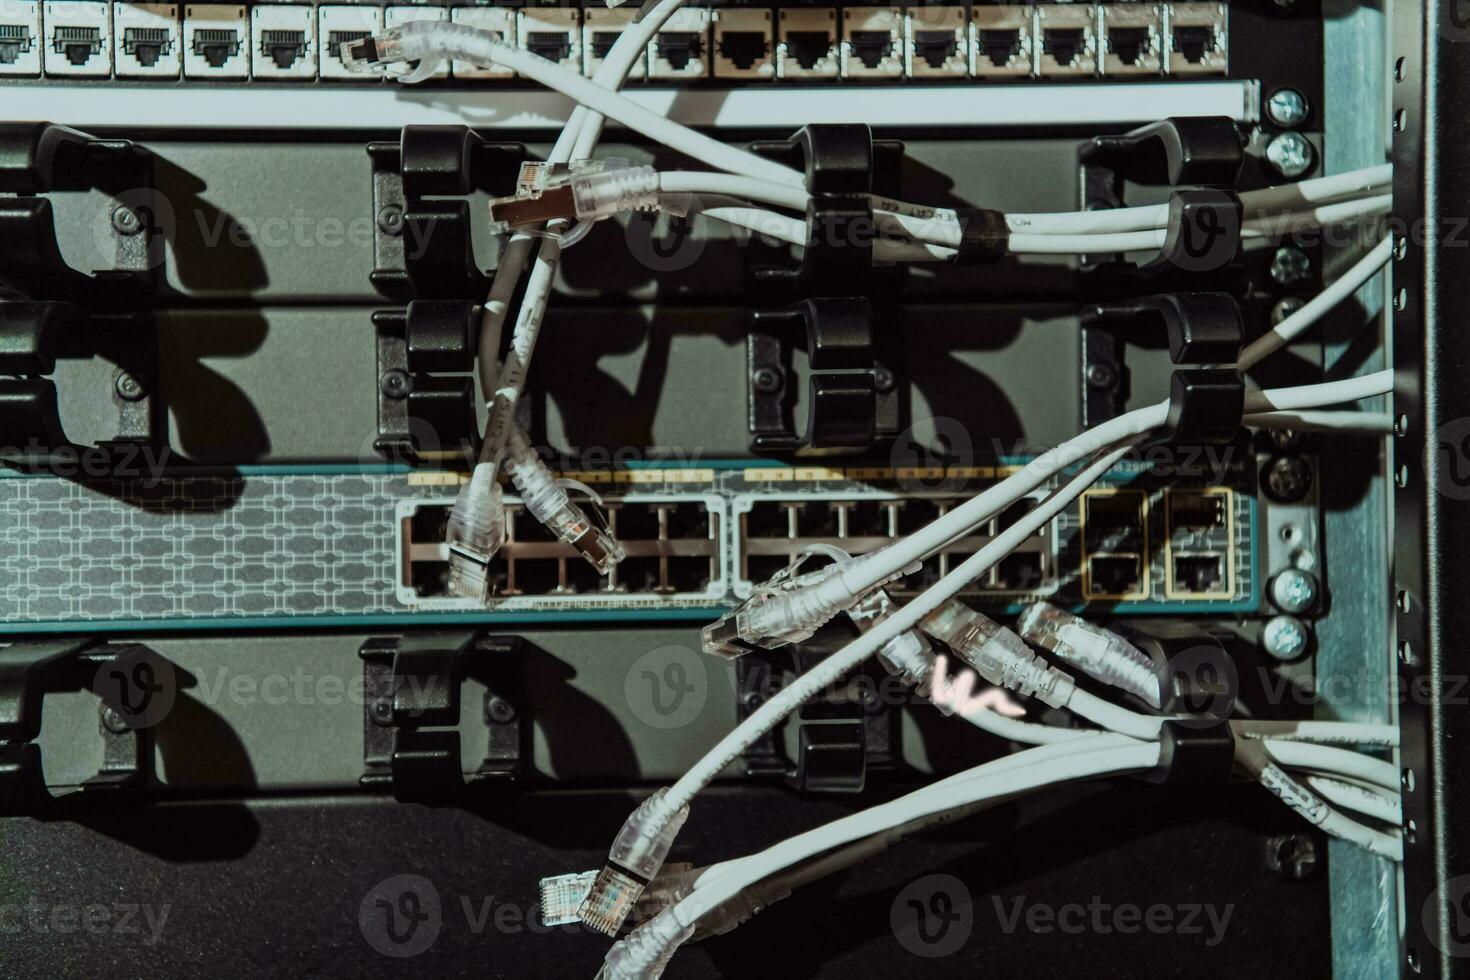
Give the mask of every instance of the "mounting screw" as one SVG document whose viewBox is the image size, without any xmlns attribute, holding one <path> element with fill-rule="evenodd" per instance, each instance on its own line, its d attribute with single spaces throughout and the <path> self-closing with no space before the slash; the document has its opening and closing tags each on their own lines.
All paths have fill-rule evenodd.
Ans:
<svg viewBox="0 0 1470 980">
<path fill-rule="evenodd" d="M 391 726 L 393 719 L 393 709 L 391 700 L 387 698 L 378 698 L 371 703 L 369 708 L 371 720 L 376 724 L 383 727 Z"/>
<path fill-rule="evenodd" d="M 1089 364 L 1086 373 L 1086 381 L 1091 387 L 1104 388 L 1112 387 L 1117 381 L 1116 371 L 1108 365 L 1099 363 Z"/>
<path fill-rule="evenodd" d="M 1288 568 L 1278 573 L 1271 582 L 1270 595 L 1272 602 L 1285 613 L 1294 614 L 1305 613 L 1316 604 L 1318 597 L 1318 585 L 1314 575 L 1294 568 Z"/>
<path fill-rule="evenodd" d="M 516 712 L 514 706 L 508 701 L 497 695 L 487 694 L 485 704 L 485 714 L 487 722 L 499 724 L 508 724 L 516 719 Z"/>
<path fill-rule="evenodd" d="M 129 731 L 128 724 L 117 710 L 99 701 L 100 719 L 103 726 L 108 732 L 115 734 L 123 734 Z"/>
<path fill-rule="evenodd" d="M 1263 486 L 1271 497 L 1281 503 L 1295 503 L 1300 501 L 1306 496 L 1312 485 L 1312 475 L 1310 466 L 1299 456 L 1284 455 L 1275 458 L 1268 463 L 1262 475 Z"/>
<path fill-rule="evenodd" d="M 1277 660 L 1288 661 L 1299 657 L 1306 651 L 1309 635 L 1305 625 L 1299 620 L 1291 616 L 1279 615 L 1267 621 L 1262 630 L 1261 644 L 1266 653 Z"/>
<path fill-rule="evenodd" d="M 875 389 L 881 393 L 886 393 L 892 391 L 895 386 L 895 380 L 891 371 L 885 367 L 881 366 L 877 366 L 874 370 L 874 379 Z"/>
<path fill-rule="evenodd" d="M 1284 297 L 1272 306 L 1269 316 L 1271 326 L 1276 326 L 1305 305 L 1305 301 L 1298 297 Z"/>
<path fill-rule="evenodd" d="M 143 231 L 144 225 L 138 213 L 125 205 L 119 205 L 111 212 L 111 224 L 118 233 L 127 236 L 135 235 Z"/>
<path fill-rule="evenodd" d="M 1272 280 L 1283 287 L 1287 287 L 1307 281 L 1313 275 L 1310 257 L 1301 249 L 1293 246 L 1284 246 L 1277 249 L 1273 255 L 1269 271 Z"/>
<path fill-rule="evenodd" d="M 1265 152 L 1266 158 L 1271 167 L 1284 178 L 1293 179 L 1304 176 L 1313 168 L 1315 161 L 1315 151 L 1311 143 L 1301 134 L 1294 132 L 1278 134 L 1268 144 Z"/>
<path fill-rule="evenodd" d="M 380 379 L 380 391 L 386 396 L 393 399 L 401 399 L 407 396 L 411 390 L 411 384 L 409 376 L 403 371 L 398 369 L 391 369 L 383 374 Z"/>
<path fill-rule="evenodd" d="M 1319 864 L 1318 849 L 1315 839 L 1301 832 L 1271 836 L 1266 843 L 1266 864 L 1269 869 L 1291 880 L 1302 880 L 1311 874 Z"/>
<path fill-rule="evenodd" d="M 117 395 L 124 400 L 134 402 L 141 400 L 146 393 L 142 385 L 134 376 L 124 371 L 117 375 L 114 385 Z"/>
<path fill-rule="evenodd" d="M 779 372 L 769 367 L 759 367 L 751 374 L 751 381 L 756 391 L 765 394 L 774 394 L 782 389 L 782 378 Z"/>
<path fill-rule="evenodd" d="M 1266 103 L 1266 115 L 1277 126 L 1288 129 L 1296 128 L 1306 121 L 1309 111 L 1309 103 L 1305 96 L 1298 90 L 1291 88 L 1281 88 L 1271 94 Z"/>
<path fill-rule="evenodd" d="M 394 204 L 389 204 L 381 208 L 377 215 L 376 221 L 380 230 L 386 234 L 394 236 L 400 235 L 403 231 L 404 213 L 401 206 Z"/>
</svg>

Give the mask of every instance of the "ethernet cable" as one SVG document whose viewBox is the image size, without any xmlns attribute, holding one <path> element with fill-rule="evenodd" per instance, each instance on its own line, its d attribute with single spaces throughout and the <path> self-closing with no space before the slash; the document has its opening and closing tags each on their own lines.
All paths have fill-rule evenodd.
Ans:
<svg viewBox="0 0 1470 980">
<path fill-rule="evenodd" d="M 1314 411 L 1280 412 L 1246 415 L 1242 421 L 1247 426 L 1267 429 L 1278 428 L 1301 432 L 1359 433 L 1378 436 L 1391 435 L 1395 430 L 1395 421 L 1389 413 L 1348 411 L 1316 410 Z"/>
<path fill-rule="evenodd" d="M 1238 360 L 1240 370 L 1247 370 L 1280 349 L 1323 317 L 1330 310 L 1353 294 L 1388 264 L 1393 252 L 1393 238 L 1384 238 L 1343 274 L 1316 296 L 1244 348 Z"/>
<path fill-rule="evenodd" d="M 918 531 L 824 580 L 823 588 L 839 588 L 860 597 L 876 583 L 962 535 L 1029 492 L 1083 451 L 1103 450 L 1101 456 L 924 593 L 801 676 L 751 714 L 671 787 L 651 795 L 625 825 L 619 841 L 636 847 L 616 846 L 582 912 L 584 921 L 612 935 L 641 891 L 637 876 L 647 882 L 662 863 L 694 796 L 752 744 L 797 708 L 898 636 L 944 605 L 990 565 L 1015 548 L 1118 461 L 1141 435 L 1163 424 L 1167 414 L 1167 402 L 1120 416 L 1083 434 L 1033 461 L 1020 471 Z M 1392 386 L 1391 371 L 1342 381 L 1247 394 L 1247 409 L 1296 409 L 1378 395 Z M 1137 714 L 1079 689 L 1070 692 L 1067 707 L 1101 727 L 1146 740 L 1157 739 L 1161 720 Z M 1279 768 L 1267 760 L 1255 774 L 1271 778 L 1273 788 L 1295 786 L 1277 778 Z M 641 871 L 630 877 L 622 860 L 635 851 Z"/>
<path fill-rule="evenodd" d="M 519 392 L 542 319 L 556 263 L 553 251 L 537 254 L 535 281 L 527 286 L 530 306 L 519 315 L 511 349 L 521 354 L 501 378 L 496 373 L 503 322 L 529 255 L 533 237 L 513 234 L 503 250 L 482 314 L 477 354 L 481 387 L 490 412 L 486 430 L 494 430 L 484 443 L 471 480 L 459 491 L 445 536 L 450 549 L 450 591 L 486 602 L 489 596 L 488 565 L 503 540 L 504 516 L 497 478 L 498 463 L 513 405 Z M 593 80 L 612 89 L 620 86 L 657 31 L 685 0 L 660 0 L 619 37 Z M 601 131 L 603 117 L 578 105 L 549 155 L 552 163 L 569 160 L 585 145 L 588 154 Z M 497 401 L 502 412 L 501 422 L 496 420 Z"/>
</svg>

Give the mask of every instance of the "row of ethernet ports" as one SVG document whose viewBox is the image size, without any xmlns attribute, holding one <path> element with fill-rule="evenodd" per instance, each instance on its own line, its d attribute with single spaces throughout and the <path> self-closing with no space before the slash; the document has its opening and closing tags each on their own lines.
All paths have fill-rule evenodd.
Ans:
<svg viewBox="0 0 1470 980">
<path fill-rule="evenodd" d="M 760 80 L 1065 77 L 1224 74 L 1228 65 L 1228 7 L 1223 3 L 918 6 L 684 8 L 675 12 L 635 66 L 631 78 L 672 81 L 710 78 Z M 341 62 L 340 45 L 413 20 L 445 20 L 482 28 L 574 71 L 593 74 L 637 12 L 626 8 L 524 7 L 328 4 L 184 5 L 156 4 L 66 0 L 7 0 L 0 8 L 0 75 L 84 77 L 373 81 L 378 77 L 351 71 Z M 441 68 L 439 78 L 508 79 L 515 76 L 505 69 L 457 63 Z"/>
</svg>

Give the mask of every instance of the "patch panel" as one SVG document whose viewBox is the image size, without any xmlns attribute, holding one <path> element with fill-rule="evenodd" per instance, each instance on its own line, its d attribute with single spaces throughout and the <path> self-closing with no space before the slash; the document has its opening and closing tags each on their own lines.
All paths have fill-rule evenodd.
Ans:
<svg viewBox="0 0 1470 980">
<path fill-rule="evenodd" d="M 317 7 L 317 36 L 319 41 L 318 73 L 320 78 L 370 82 L 379 80 L 375 75 L 351 70 L 341 60 L 341 45 L 381 31 L 384 26 L 384 8 L 359 5 L 332 4 Z"/>
<path fill-rule="evenodd" d="M 518 26 L 518 44 L 524 49 L 576 72 L 583 72 L 580 12 L 574 8 L 527 8 L 520 12 Z"/>
<path fill-rule="evenodd" d="M 805 80 L 838 78 L 840 71 L 840 56 L 836 8 L 782 8 L 777 15 L 778 34 L 776 66 L 778 79 Z"/>
<path fill-rule="evenodd" d="M 1099 7 L 1101 28 L 1100 39 L 1102 52 L 1101 69 L 1103 75 L 1111 77 L 1158 74 L 1163 68 L 1162 10 L 1153 4 L 1130 4 L 1126 5 L 1103 5 Z"/>
<path fill-rule="evenodd" d="M 631 494 L 604 497 L 608 525 L 625 550 L 626 558 L 606 576 L 600 576 L 570 546 L 551 537 L 544 528 L 519 507 L 517 498 L 507 497 L 507 533 L 491 571 L 497 597 L 496 608 L 511 611 L 531 609 L 675 607 L 722 602 L 727 589 L 722 541 L 726 504 L 720 497 L 689 494 Z M 402 604 L 421 610 L 476 608 L 474 603 L 447 596 L 448 553 L 444 545 L 444 531 L 453 498 L 402 501 L 397 509 L 398 551 L 397 597 Z"/>
<path fill-rule="evenodd" d="M 40 1 L 36 0 L 0 0 L 0 75 L 35 76 L 41 73 L 42 43 Z"/>
<path fill-rule="evenodd" d="M 249 24 L 245 7 L 222 4 L 195 4 L 184 6 L 182 65 L 184 77 L 194 79 L 249 77 L 250 63 Z"/>
<path fill-rule="evenodd" d="M 742 8 L 722 8 L 713 11 L 713 73 L 716 78 L 731 79 L 772 79 L 776 74 L 772 12 L 768 9 Z"/>
<path fill-rule="evenodd" d="M 157 4 L 113 3 L 113 24 L 114 64 L 117 77 L 179 77 L 182 65 L 179 11 L 176 5 Z"/>
<path fill-rule="evenodd" d="M 1166 33 L 1168 44 L 1168 74 L 1173 75 L 1193 75 L 1224 74 L 1228 66 L 1228 5 L 1223 3 L 1187 2 L 1170 4 L 1165 7 Z"/>
<path fill-rule="evenodd" d="M 46 0 L 41 11 L 45 42 L 43 53 L 43 65 L 46 75 L 84 77 L 106 77 L 112 72 L 111 29 L 111 9 L 108 3 Z"/>
<path fill-rule="evenodd" d="M 622 33 L 633 22 L 634 12 L 626 7 L 612 8 L 589 8 L 583 12 L 582 42 L 586 74 L 590 77 L 595 74 Z M 647 53 L 637 59 L 628 75 L 628 79 L 637 80 L 647 77 Z"/>
<path fill-rule="evenodd" d="M 687 7 L 676 11 L 656 34 L 648 49 L 648 78 L 658 80 L 681 80 L 706 78 L 710 73 L 710 55 L 711 15 L 709 10 Z"/>
<path fill-rule="evenodd" d="M 905 73 L 911 78 L 965 77 L 970 74 L 969 56 L 970 44 L 967 13 L 963 6 L 924 6 L 911 8 L 905 18 Z"/>
<path fill-rule="evenodd" d="M 447 8 L 438 6 L 410 5 L 392 5 L 385 8 L 383 14 L 385 27 L 391 28 L 414 22 L 425 21 L 435 22 L 448 20 L 449 13 Z M 435 79 L 449 78 L 451 68 L 448 62 L 442 62 L 429 77 Z"/>
<path fill-rule="evenodd" d="M 978 78 L 1013 78 L 1031 76 L 1034 67 L 1033 49 L 1034 16 L 1031 7 L 1015 5 L 981 6 L 972 7 L 970 44 L 971 56 L 971 73 Z"/>
<path fill-rule="evenodd" d="M 905 17 L 903 11 L 895 8 L 869 7 L 846 7 L 842 11 L 841 72 L 843 78 L 901 78 L 905 69 Z"/>
<path fill-rule="evenodd" d="M 502 41 L 515 44 L 517 36 L 515 10 L 501 7 L 453 7 L 450 12 L 452 22 L 496 33 Z M 514 77 L 514 71 L 500 66 L 480 66 L 456 60 L 452 66 L 452 75 L 459 79 L 504 79 Z"/>
<path fill-rule="evenodd" d="M 308 5 L 256 5 L 251 8 L 252 76 L 258 79 L 310 79 L 316 77 L 316 20 L 313 8 Z"/>
<path fill-rule="evenodd" d="M 1037 74 L 1046 77 L 1089 76 L 1097 73 L 1097 9 L 1090 5 L 1037 5 L 1034 12 L 1034 57 Z"/>
</svg>

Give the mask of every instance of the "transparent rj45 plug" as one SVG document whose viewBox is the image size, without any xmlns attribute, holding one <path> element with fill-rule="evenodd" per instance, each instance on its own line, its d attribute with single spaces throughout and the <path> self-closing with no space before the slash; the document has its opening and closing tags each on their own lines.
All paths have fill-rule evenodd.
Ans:
<svg viewBox="0 0 1470 980">
<path fill-rule="evenodd" d="M 1024 609 L 1017 626 L 1023 637 L 1098 680 L 1138 696 L 1157 709 L 1161 703 L 1158 672 L 1148 656 L 1121 637 L 1049 603 L 1037 602 Z"/>
<path fill-rule="evenodd" d="M 963 661 L 989 682 L 1024 695 L 1034 695 L 1052 707 L 1066 707 L 1075 686 L 1070 677 L 1052 667 L 1030 650 L 1020 636 L 959 602 L 952 600 L 925 618 L 920 627 L 929 635 L 943 642 Z"/>
<path fill-rule="evenodd" d="M 484 602 L 488 600 L 491 590 L 489 565 L 503 543 L 505 535 L 505 520 L 503 500 L 493 463 L 480 463 L 475 467 L 470 480 L 462 486 L 450 514 L 446 536 L 450 565 L 448 587 L 450 593 Z"/>
<path fill-rule="evenodd" d="M 514 195 L 492 200 L 489 206 L 493 229 L 500 232 L 516 229 L 535 228 L 549 221 L 595 221 L 623 212 L 656 210 L 659 205 L 659 173 L 652 167 L 600 161 L 576 161 L 562 167 L 538 162 L 523 163 Z"/>
<path fill-rule="evenodd" d="M 602 575 L 608 574 L 625 556 L 624 550 L 603 525 L 589 517 L 582 508 L 570 500 L 564 484 L 556 480 L 517 426 L 512 432 L 505 459 L 505 468 L 526 509 L 535 519 L 563 541 L 571 545 Z"/>
<path fill-rule="evenodd" d="M 608 861 L 599 872 L 578 912 L 580 919 L 590 927 L 609 936 L 615 936 L 634 908 L 645 889 L 660 871 L 676 836 L 689 815 L 687 805 L 672 813 L 664 802 L 665 790 L 660 789 L 645 800 L 626 821 L 610 849 Z"/>
</svg>

